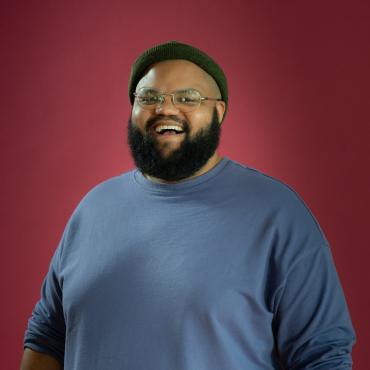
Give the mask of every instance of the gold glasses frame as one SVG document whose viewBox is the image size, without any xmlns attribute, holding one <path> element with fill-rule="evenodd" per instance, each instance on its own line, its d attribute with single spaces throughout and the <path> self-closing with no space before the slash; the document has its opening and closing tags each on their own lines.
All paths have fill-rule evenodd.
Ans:
<svg viewBox="0 0 370 370">
<path fill-rule="evenodd" d="M 224 101 L 220 98 L 214 98 L 202 96 L 200 92 L 196 89 L 192 88 L 177 90 L 171 93 L 165 93 L 158 90 L 144 87 L 133 93 L 140 107 L 141 107 L 145 110 L 150 110 L 157 109 L 163 105 L 165 101 L 165 96 L 171 96 L 171 100 L 173 105 L 182 112 L 187 113 L 196 110 L 200 106 L 202 102 L 207 101 Z M 197 98 L 198 100 L 197 104 L 189 105 L 187 107 L 185 101 L 183 106 L 179 106 L 179 103 L 175 101 L 175 96 L 180 93 L 186 91 L 190 91 L 198 96 Z M 153 93 L 159 98 L 158 102 L 151 104 L 145 104 L 140 98 L 144 97 L 139 92 L 145 90 L 149 90 Z"/>
</svg>

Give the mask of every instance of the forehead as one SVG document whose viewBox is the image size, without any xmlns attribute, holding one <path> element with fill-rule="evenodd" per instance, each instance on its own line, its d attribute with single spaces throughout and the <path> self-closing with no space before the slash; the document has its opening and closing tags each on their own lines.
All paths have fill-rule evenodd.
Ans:
<svg viewBox="0 0 370 370">
<path fill-rule="evenodd" d="M 152 87 L 164 91 L 170 91 L 179 89 L 192 87 L 197 89 L 201 92 L 208 93 L 213 91 L 215 82 L 212 77 L 196 64 L 186 60 L 167 60 L 152 65 L 148 69 L 137 85 L 137 89 L 144 87 Z"/>
</svg>

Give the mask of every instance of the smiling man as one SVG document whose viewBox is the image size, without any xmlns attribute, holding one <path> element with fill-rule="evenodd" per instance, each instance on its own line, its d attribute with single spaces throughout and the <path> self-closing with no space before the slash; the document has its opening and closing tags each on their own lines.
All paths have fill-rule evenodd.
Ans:
<svg viewBox="0 0 370 370">
<path fill-rule="evenodd" d="M 221 98 L 221 93 L 214 79 L 200 67 L 192 62 L 185 60 L 168 60 L 154 64 L 138 83 L 136 87 L 135 99 L 128 131 L 129 143 L 134 160 L 139 169 L 154 181 L 172 182 L 201 175 L 216 165 L 222 158 L 215 152 L 219 143 L 220 133 L 220 124 L 225 112 L 225 103 Z M 166 91 L 167 94 L 159 95 Z"/>
<path fill-rule="evenodd" d="M 85 196 L 70 217 L 43 284 L 40 298 L 34 309 L 25 334 L 22 370 L 102 370 L 201 370 L 352 369 L 351 350 L 356 338 L 328 243 L 315 218 L 301 199 L 293 190 L 279 181 L 217 153 L 221 131 L 228 105 L 228 92 L 225 74 L 216 62 L 202 51 L 192 46 L 172 41 L 146 50 L 134 63 L 129 84 L 129 96 L 132 106 L 128 127 L 128 143 L 137 168 L 99 184 Z"/>
</svg>

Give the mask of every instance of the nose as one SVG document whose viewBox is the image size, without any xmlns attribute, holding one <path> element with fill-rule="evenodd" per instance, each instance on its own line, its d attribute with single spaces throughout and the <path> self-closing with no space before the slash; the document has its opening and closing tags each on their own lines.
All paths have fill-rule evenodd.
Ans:
<svg viewBox="0 0 370 370">
<path fill-rule="evenodd" d="M 160 113 L 164 115 L 173 115 L 178 113 L 179 111 L 179 109 L 173 104 L 172 97 L 171 95 L 162 95 L 164 96 L 164 100 L 163 103 L 156 106 L 156 113 Z"/>
</svg>

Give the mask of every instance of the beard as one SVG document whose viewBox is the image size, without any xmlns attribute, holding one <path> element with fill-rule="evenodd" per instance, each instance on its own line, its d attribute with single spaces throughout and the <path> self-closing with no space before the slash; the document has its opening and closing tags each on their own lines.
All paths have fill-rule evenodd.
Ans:
<svg viewBox="0 0 370 370">
<path fill-rule="evenodd" d="M 219 144 L 221 132 L 221 127 L 215 107 L 214 109 L 212 119 L 208 125 L 198 130 L 192 139 L 190 135 L 187 121 L 181 120 L 175 116 L 168 116 L 158 115 L 148 121 L 146 126 L 147 132 L 143 134 L 133 123 L 130 116 L 128 127 L 128 142 L 132 156 L 137 167 L 143 174 L 147 175 L 168 181 L 177 181 L 185 179 L 192 176 L 205 165 L 215 152 Z M 175 121 L 182 123 L 184 130 L 184 138 L 178 148 L 173 150 L 170 154 L 164 156 L 158 148 L 158 144 L 156 138 L 150 134 L 148 128 L 152 127 L 154 123 L 163 118 L 170 118 Z"/>
</svg>

